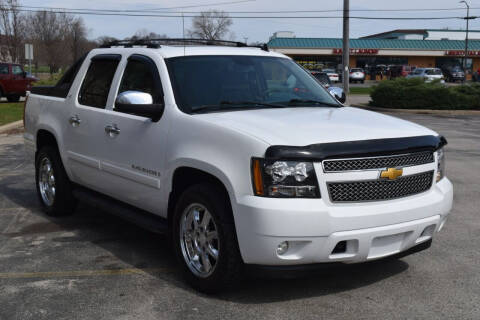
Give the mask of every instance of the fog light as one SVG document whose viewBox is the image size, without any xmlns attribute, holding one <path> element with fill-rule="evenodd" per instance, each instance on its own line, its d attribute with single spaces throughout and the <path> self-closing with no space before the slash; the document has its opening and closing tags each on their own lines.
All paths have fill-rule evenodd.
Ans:
<svg viewBox="0 0 480 320">
<path fill-rule="evenodd" d="M 283 241 L 285 242 L 280 243 L 277 248 L 277 253 L 278 255 L 282 255 L 287 252 L 287 251 L 289 247 L 289 245 L 287 241 Z"/>
</svg>

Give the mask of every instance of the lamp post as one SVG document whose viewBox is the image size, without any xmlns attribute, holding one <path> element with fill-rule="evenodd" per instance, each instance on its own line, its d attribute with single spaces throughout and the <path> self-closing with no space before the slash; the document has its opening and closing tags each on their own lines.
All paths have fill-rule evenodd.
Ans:
<svg viewBox="0 0 480 320">
<path fill-rule="evenodd" d="M 467 65 L 468 49 L 468 41 L 469 23 L 470 18 L 469 15 L 469 9 L 470 7 L 468 3 L 464 0 L 463 0 L 458 3 L 463 3 L 465 4 L 467 9 L 466 26 L 465 48 L 465 49 L 463 65 L 464 72 L 466 72 Z"/>
</svg>

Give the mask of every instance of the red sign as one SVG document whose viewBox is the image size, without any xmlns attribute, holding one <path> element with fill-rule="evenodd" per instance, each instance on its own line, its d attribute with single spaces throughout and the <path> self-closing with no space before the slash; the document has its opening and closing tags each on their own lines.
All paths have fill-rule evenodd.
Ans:
<svg viewBox="0 0 480 320">
<path fill-rule="evenodd" d="M 350 54 L 353 55 L 373 55 L 378 54 L 379 49 L 350 49 Z M 341 49 L 333 49 L 333 54 L 342 54 L 343 50 Z"/>
<path fill-rule="evenodd" d="M 452 56 L 463 56 L 465 55 L 465 51 L 463 50 L 448 50 L 450 51 L 445 51 L 445 55 Z M 468 56 L 480 56 L 480 51 L 478 50 L 474 51 L 468 51 Z"/>
</svg>

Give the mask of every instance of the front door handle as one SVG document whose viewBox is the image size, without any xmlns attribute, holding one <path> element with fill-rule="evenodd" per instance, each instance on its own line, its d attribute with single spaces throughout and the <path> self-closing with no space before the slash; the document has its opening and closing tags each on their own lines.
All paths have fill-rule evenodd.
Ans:
<svg viewBox="0 0 480 320">
<path fill-rule="evenodd" d="M 113 125 L 108 125 L 105 127 L 105 131 L 110 137 L 114 137 L 119 134 L 120 134 L 120 130 L 117 126 L 116 124 L 111 124 Z"/>
<path fill-rule="evenodd" d="M 79 115 L 75 115 L 69 118 L 69 122 L 72 126 L 76 127 L 80 125 L 81 121 L 81 119 L 77 116 Z"/>
</svg>

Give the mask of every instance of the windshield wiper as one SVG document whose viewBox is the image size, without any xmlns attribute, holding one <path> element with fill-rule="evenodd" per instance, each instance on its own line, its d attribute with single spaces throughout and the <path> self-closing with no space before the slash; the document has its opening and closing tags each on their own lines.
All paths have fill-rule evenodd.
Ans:
<svg viewBox="0 0 480 320">
<path fill-rule="evenodd" d="M 247 109 L 268 108 L 285 108 L 285 105 L 265 103 L 261 102 L 249 101 L 222 101 L 216 105 L 206 105 L 194 106 L 191 108 L 191 112 L 216 111 L 232 110 L 236 109 L 241 110 Z"/>
<path fill-rule="evenodd" d="M 288 102 L 288 106 L 309 105 L 320 105 L 332 107 L 338 107 L 342 106 L 340 104 L 330 103 L 322 101 L 305 99 L 292 99 Z"/>
</svg>

